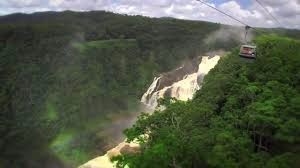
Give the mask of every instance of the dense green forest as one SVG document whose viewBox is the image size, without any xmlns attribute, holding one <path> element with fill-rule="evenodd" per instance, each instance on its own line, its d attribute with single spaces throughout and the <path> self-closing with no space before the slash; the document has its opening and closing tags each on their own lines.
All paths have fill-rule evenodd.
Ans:
<svg viewBox="0 0 300 168">
<path fill-rule="evenodd" d="M 261 36 L 256 39 L 257 49 L 257 59 L 252 61 L 247 60 L 238 57 L 238 49 L 234 49 L 230 54 L 222 58 L 214 69 L 205 77 L 202 89 L 197 92 L 192 100 L 185 102 L 167 99 L 161 101 L 161 104 L 166 106 L 166 110 L 154 112 L 152 115 L 146 114 L 141 115 L 133 127 L 124 131 L 129 141 L 136 140 L 141 144 L 141 152 L 117 157 L 119 168 L 127 165 L 131 168 L 174 167 L 174 168 L 185 167 L 231 168 L 235 167 L 244 168 L 295 168 L 300 167 L 300 69 L 300 41 L 278 36 Z"/>
<path fill-rule="evenodd" d="M 27 168 L 76 166 L 104 152 L 108 143 L 103 134 L 104 129 L 108 127 L 111 122 L 113 116 L 126 115 L 137 110 L 140 97 L 156 74 L 167 71 L 180 65 L 185 59 L 189 59 L 211 50 L 220 49 L 229 49 L 239 44 L 238 40 L 229 38 L 226 42 L 221 39 L 207 43 L 203 41 L 211 33 L 221 28 L 234 29 L 234 27 L 199 21 L 188 21 L 169 18 L 150 18 L 139 16 L 127 16 L 102 11 L 80 12 L 64 11 L 66 12 L 46 12 L 31 14 L 14 14 L 0 17 L 0 136 L 0 167 Z M 300 32 L 281 29 L 271 31 L 298 38 Z M 275 60 L 274 64 L 269 66 L 286 65 L 286 60 Z M 211 97 L 216 96 L 224 96 L 225 92 L 218 95 L 214 91 Z M 293 80 L 283 76 L 288 80 Z"/>
<path fill-rule="evenodd" d="M 1 109 L 0 118 L 0 167 L 54 167 L 56 162 L 60 168 L 65 164 L 73 166 L 81 164 L 94 157 L 103 153 L 108 143 L 102 132 L 104 128 L 108 127 L 112 116 L 125 115 L 132 111 L 136 111 L 139 99 L 155 75 L 167 71 L 180 65 L 181 61 L 195 56 L 208 50 L 207 44 L 203 42 L 210 32 L 220 29 L 220 24 L 179 20 L 170 18 L 150 18 L 139 16 L 127 16 L 100 11 L 94 12 L 67 12 L 49 12 L 30 14 L 14 14 L 0 17 L 0 105 Z M 236 45 L 238 41 L 232 40 L 231 43 L 219 43 L 215 45 L 209 44 L 211 49 L 225 49 Z"/>
</svg>

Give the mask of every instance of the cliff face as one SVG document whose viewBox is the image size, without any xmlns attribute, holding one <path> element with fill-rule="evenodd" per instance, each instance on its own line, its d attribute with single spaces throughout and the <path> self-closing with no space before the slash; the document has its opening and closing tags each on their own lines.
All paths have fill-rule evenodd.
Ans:
<svg viewBox="0 0 300 168">
<path fill-rule="evenodd" d="M 194 93 L 201 88 L 201 84 L 205 75 L 219 62 L 220 56 L 216 55 L 212 57 L 208 56 L 203 56 L 200 63 L 196 64 L 186 64 L 179 68 L 173 71 L 163 74 L 158 77 L 155 77 L 152 83 L 141 99 L 141 102 L 145 104 L 151 108 L 155 108 L 157 105 L 157 101 L 159 98 L 170 97 L 185 101 L 192 99 Z"/>
</svg>

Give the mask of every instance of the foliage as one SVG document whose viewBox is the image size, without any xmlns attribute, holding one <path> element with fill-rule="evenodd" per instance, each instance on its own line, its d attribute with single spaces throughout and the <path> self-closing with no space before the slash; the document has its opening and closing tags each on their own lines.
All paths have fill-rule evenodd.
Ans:
<svg viewBox="0 0 300 168">
<path fill-rule="evenodd" d="M 142 115 L 132 128 L 124 130 L 129 141 L 136 139 L 141 143 L 141 153 L 120 156 L 116 158 L 119 167 L 128 166 L 132 168 L 161 167 L 231 167 L 256 168 L 265 167 L 300 167 L 300 149 L 300 126 L 299 122 L 300 86 L 299 74 L 300 70 L 300 41 L 294 40 L 288 38 L 268 35 L 257 38 L 256 43 L 258 47 L 257 58 L 251 62 L 242 58 L 238 58 L 238 50 L 233 50 L 232 53 L 222 58 L 216 67 L 205 77 L 202 89 L 197 92 L 192 100 L 187 102 L 178 101 L 167 105 L 166 110 L 158 111 L 151 115 Z M 148 135 L 146 140 L 140 137 L 146 134 Z"/>
<path fill-rule="evenodd" d="M 213 23 L 180 20 L 169 18 L 150 18 L 139 16 L 132 16 L 120 15 L 102 11 L 80 12 L 64 11 L 66 12 L 46 12 L 31 14 L 14 14 L 0 17 L 0 136 L 0 162 L 2 167 L 57 167 L 54 162 L 61 163 L 59 159 L 74 166 L 83 163 L 87 159 L 103 153 L 106 143 L 104 131 L 111 122 L 111 115 L 127 116 L 130 111 L 136 111 L 139 98 L 146 89 L 151 80 L 156 74 L 167 71 L 178 66 L 186 59 L 197 56 L 211 49 L 228 49 L 238 43 L 233 40 L 225 44 L 220 42 L 209 46 L 202 41 L 211 33 L 219 29 L 222 25 Z M 296 141 L 295 137 L 288 136 L 288 133 L 298 127 L 284 127 L 277 136 L 283 140 Z M 277 65 L 285 63 L 277 60 L 272 60 Z M 163 150 L 165 146 L 159 145 L 156 150 Z M 276 120 L 270 117 L 270 123 L 276 124 Z M 256 108 L 261 107 L 259 103 L 250 108 Z M 269 103 L 271 104 L 282 99 L 276 99 Z M 282 158 L 280 157 L 273 162 L 280 162 Z M 292 81 L 297 81 L 299 77 L 293 77 Z M 297 102 L 298 98 L 293 98 L 292 102 Z M 290 111 L 300 108 L 295 106 Z"/>
<path fill-rule="evenodd" d="M 106 144 L 103 133 L 110 123 L 110 115 L 121 115 L 125 116 L 131 111 L 136 111 L 138 100 L 156 74 L 175 68 L 184 60 L 206 51 L 202 41 L 208 33 L 218 29 L 220 25 L 212 23 L 187 21 L 174 19 L 158 19 L 139 16 L 129 16 L 100 11 L 94 12 L 47 12 L 31 14 L 14 14 L 0 17 L 0 131 L 0 162 L 2 167 L 47 167 L 49 162 L 54 162 L 60 159 L 72 165 L 82 164 L 87 159 L 103 153 Z M 52 154 L 56 154 L 60 158 L 55 158 Z"/>
</svg>

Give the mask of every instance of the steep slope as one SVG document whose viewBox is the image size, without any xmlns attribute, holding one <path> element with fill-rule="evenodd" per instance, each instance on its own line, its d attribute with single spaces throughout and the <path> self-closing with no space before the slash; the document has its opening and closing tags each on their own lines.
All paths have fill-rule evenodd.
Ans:
<svg viewBox="0 0 300 168">
<path fill-rule="evenodd" d="M 273 36 L 265 36 L 257 39 L 258 52 L 257 59 L 252 62 L 239 58 L 237 50 L 220 60 L 218 64 L 205 78 L 201 89 L 197 93 L 193 100 L 186 102 L 179 101 L 175 102 L 164 101 L 167 108 L 162 111 L 158 111 L 151 115 L 143 114 L 131 129 L 125 130 L 128 140 L 139 139 L 142 153 L 120 156 L 115 159 L 119 161 L 119 168 L 127 165 L 132 168 L 159 167 L 231 167 L 256 168 L 265 167 L 299 167 L 300 145 L 299 105 L 300 101 L 300 68 L 300 42 L 286 38 Z M 149 134 L 146 139 L 140 135 Z"/>
<path fill-rule="evenodd" d="M 157 19 L 138 16 L 125 16 L 102 11 L 92 12 L 67 12 L 49 12 L 30 14 L 16 14 L 0 17 L 0 105 L 1 109 L 0 120 L 0 163 L 5 167 L 45 167 L 54 160 L 72 165 L 78 165 L 100 154 L 115 145 L 110 143 L 115 137 L 103 133 L 116 119 L 128 116 L 129 112 L 133 113 L 139 111 L 139 99 L 153 77 L 157 74 L 168 71 L 181 64 L 184 60 L 192 58 L 207 50 L 203 41 L 209 33 L 218 30 L 219 24 L 171 19 Z M 231 44 L 238 43 L 234 40 Z M 216 48 L 223 48 L 223 45 Z"/>
<path fill-rule="evenodd" d="M 143 103 L 148 107 L 151 112 L 157 107 L 157 101 L 161 98 L 173 98 L 186 101 L 193 98 L 195 92 L 200 89 L 204 76 L 219 62 L 220 56 L 217 55 L 213 56 L 202 56 L 190 62 L 186 62 L 180 67 L 176 69 L 166 73 L 161 74 L 158 78 L 156 76 L 153 82 L 148 89 L 142 96 L 141 101 Z M 111 161 L 112 158 L 121 154 L 125 152 L 129 153 L 133 153 L 139 151 L 139 147 L 138 143 L 134 142 L 129 143 L 125 142 L 122 142 L 115 147 L 107 151 L 106 154 L 93 159 L 82 165 L 78 168 L 111 168 L 115 167 L 115 163 Z M 165 94 L 166 90 L 170 90 L 171 95 Z M 196 61 L 201 58 L 201 61 Z"/>
<path fill-rule="evenodd" d="M 139 110 L 139 98 L 146 91 L 147 85 L 156 75 L 170 70 L 206 51 L 217 49 L 227 49 L 239 44 L 238 40 L 229 34 L 228 39 L 218 38 L 207 41 L 208 36 L 222 27 L 233 32 L 239 28 L 212 23 L 196 21 L 188 21 L 169 18 L 150 18 L 139 16 L 132 16 L 120 15 L 102 11 L 80 12 L 64 11 L 66 12 L 46 12 L 30 14 L 14 14 L 0 17 L 0 136 L 0 167 L 50 167 L 55 160 L 61 168 L 65 164 L 75 166 L 101 154 L 116 144 L 109 144 L 115 137 L 105 134 L 105 129 L 121 117 L 127 118 Z"/>
</svg>

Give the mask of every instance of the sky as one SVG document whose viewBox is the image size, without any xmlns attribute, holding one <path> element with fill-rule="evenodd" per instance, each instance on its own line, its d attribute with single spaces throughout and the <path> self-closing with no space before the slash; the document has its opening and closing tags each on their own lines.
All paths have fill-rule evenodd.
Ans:
<svg viewBox="0 0 300 168">
<path fill-rule="evenodd" d="M 195 0 L 0 0 L 0 15 L 5 15 L 18 12 L 25 13 L 29 13 L 45 11 L 57 11 L 70 10 L 79 11 L 102 10 L 131 15 L 142 15 L 152 17 L 172 17 L 181 19 L 198 20 L 202 20 L 226 24 L 237 25 L 241 24 L 220 13 L 210 8 Z M 300 29 L 300 0 L 258 0 L 279 22 L 275 21 L 257 2 L 257 0 L 202 0 L 211 5 L 229 14 L 251 26 L 264 27 L 279 27 Z"/>
</svg>

